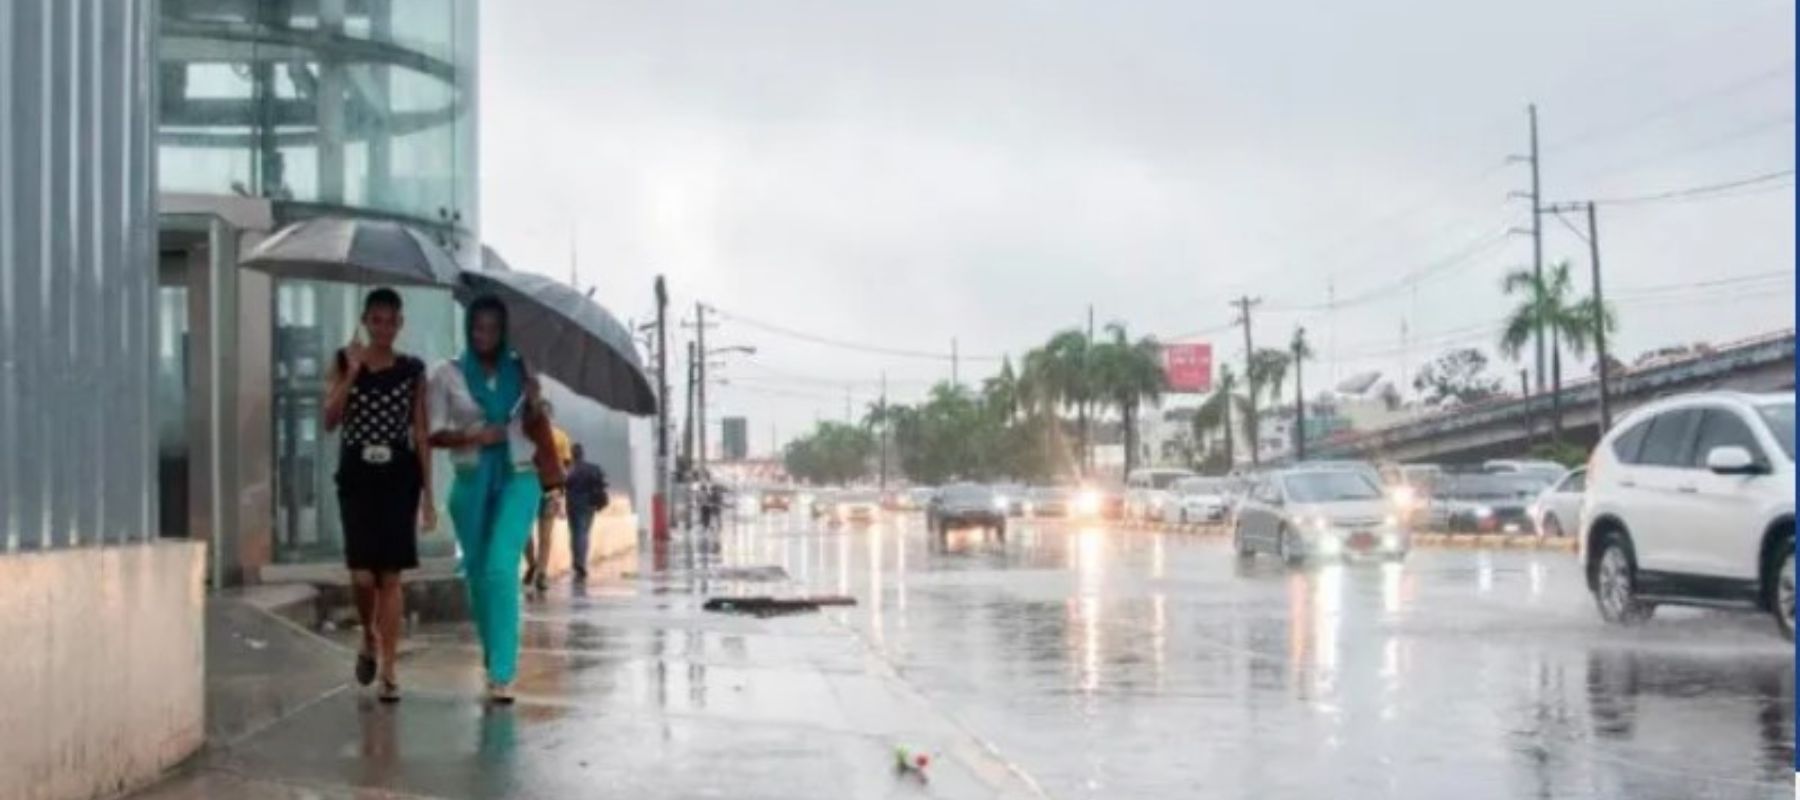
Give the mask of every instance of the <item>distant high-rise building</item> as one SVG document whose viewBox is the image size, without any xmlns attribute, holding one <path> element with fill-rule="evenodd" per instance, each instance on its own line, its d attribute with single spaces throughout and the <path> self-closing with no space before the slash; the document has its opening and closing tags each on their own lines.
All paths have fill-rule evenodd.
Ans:
<svg viewBox="0 0 1800 800">
<path fill-rule="evenodd" d="M 742 461 L 748 457 L 748 425 L 746 417 L 725 417 L 722 422 L 723 456 L 726 461 Z"/>
</svg>

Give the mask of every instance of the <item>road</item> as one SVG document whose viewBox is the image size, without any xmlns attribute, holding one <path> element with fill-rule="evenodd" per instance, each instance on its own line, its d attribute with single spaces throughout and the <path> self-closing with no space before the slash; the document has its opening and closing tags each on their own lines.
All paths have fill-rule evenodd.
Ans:
<svg viewBox="0 0 1800 800">
<path fill-rule="evenodd" d="M 836 530 L 781 516 L 739 520 L 720 535 L 719 553 L 727 564 L 778 564 L 810 587 L 857 596 L 858 607 L 833 613 L 938 708 L 1026 772 L 1051 796 L 1129 798 L 1755 798 L 1791 796 L 1794 758 L 1794 651 L 1766 617 L 1666 609 L 1642 629 L 1608 629 L 1597 620 L 1574 558 L 1563 552 L 1420 550 L 1402 564 L 1325 565 L 1291 570 L 1268 559 L 1239 563 L 1224 538 L 1118 530 L 1053 522 L 1016 524 L 1004 544 L 958 533 L 947 552 L 932 553 L 916 516 Z"/>
</svg>

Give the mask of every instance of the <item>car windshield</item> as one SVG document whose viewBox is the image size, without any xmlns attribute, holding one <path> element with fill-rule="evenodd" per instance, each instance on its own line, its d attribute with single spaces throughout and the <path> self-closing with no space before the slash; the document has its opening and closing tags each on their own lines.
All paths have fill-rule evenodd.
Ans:
<svg viewBox="0 0 1800 800">
<path fill-rule="evenodd" d="M 1281 481 L 1289 498 L 1298 503 L 1321 503 L 1372 500 L 1381 500 L 1383 495 L 1379 487 L 1358 472 L 1346 470 L 1328 470 L 1323 471 L 1296 473 L 1283 476 Z"/>
<path fill-rule="evenodd" d="M 1177 482 L 1187 478 L 1192 477 L 1191 473 L 1176 471 L 1156 472 L 1147 473 L 1144 477 L 1150 488 L 1160 490 L 1169 488 Z"/>
<path fill-rule="evenodd" d="M 1491 474 L 1449 476 L 1439 482 L 1436 495 L 1444 498 L 1462 500 L 1494 500 L 1518 498 L 1534 493 L 1548 484 L 1528 476 Z"/>
<path fill-rule="evenodd" d="M 974 485 L 960 485 L 944 488 L 941 493 L 943 498 L 946 502 L 962 504 L 983 503 L 992 502 L 993 495 L 991 491 L 985 487 Z"/>
<path fill-rule="evenodd" d="M 1224 487 L 1222 480 L 1207 478 L 1190 478 L 1177 482 L 1173 487 L 1176 492 L 1189 495 L 1199 495 L 1218 494 L 1223 491 Z"/>
<path fill-rule="evenodd" d="M 1758 412 L 1768 426 L 1770 431 L 1790 461 L 1794 460 L 1795 436 L 1795 405 L 1792 401 L 1765 404 L 1758 407 Z"/>
</svg>

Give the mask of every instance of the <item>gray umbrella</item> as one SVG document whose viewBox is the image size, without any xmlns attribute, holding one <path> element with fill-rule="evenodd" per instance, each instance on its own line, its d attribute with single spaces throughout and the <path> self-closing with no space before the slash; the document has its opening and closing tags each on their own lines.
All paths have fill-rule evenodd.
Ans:
<svg viewBox="0 0 1800 800">
<path fill-rule="evenodd" d="M 242 262 L 244 266 L 268 272 L 278 277 L 369 284 L 394 284 L 424 286 L 453 286 L 458 270 L 453 258 L 428 235 L 400 223 L 383 220 L 323 217 L 292 223 L 259 244 Z"/>
<path fill-rule="evenodd" d="M 572 391 L 619 411 L 639 416 L 655 413 L 658 405 L 630 332 L 599 304 L 558 280 L 530 273 L 506 271 L 464 271 L 458 297 L 465 302 L 480 294 L 493 294 L 507 306 L 509 323 L 508 340 L 530 367 L 566 385 Z"/>
</svg>

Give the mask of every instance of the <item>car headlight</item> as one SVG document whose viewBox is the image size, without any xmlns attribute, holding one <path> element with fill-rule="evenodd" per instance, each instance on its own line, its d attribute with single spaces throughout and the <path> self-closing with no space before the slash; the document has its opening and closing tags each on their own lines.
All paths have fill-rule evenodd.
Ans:
<svg viewBox="0 0 1800 800">
<path fill-rule="evenodd" d="M 1084 491 L 1077 496 L 1076 503 L 1077 510 L 1084 514 L 1094 514 L 1099 512 L 1102 502 L 1098 492 Z"/>
<path fill-rule="evenodd" d="M 1319 553 L 1326 555 L 1332 555 L 1340 553 L 1342 548 L 1342 542 L 1334 535 L 1327 534 L 1317 537 L 1314 544 Z"/>
<path fill-rule="evenodd" d="M 1399 526 L 1399 519 L 1397 515 L 1389 514 L 1383 518 L 1383 526 L 1387 528 L 1395 528 Z"/>
<path fill-rule="evenodd" d="M 1402 485 L 1397 487 L 1392 491 L 1391 496 L 1392 501 L 1399 507 L 1403 509 L 1411 508 L 1416 504 L 1418 499 L 1416 491 L 1410 486 Z"/>
<path fill-rule="evenodd" d="M 1006 497 L 997 496 L 994 500 L 994 505 L 997 510 L 1004 510 L 1008 508 L 1008 501 Z"/>
<path fill-rule="evenodd" d="M 1307 527 L 1320 531 L 1325 531 L 1331 529 L 1331 521 L 1321 514 L 1302 518 L 1302 524 Z"/>
<path fill-rule="evenodd" d="M 1477 518 L 1486 519 L 1491 517 L 1495 514 L 1492 507 L 1484 505 L 1474 507 L 1473 512 Z"/>
</svg>

